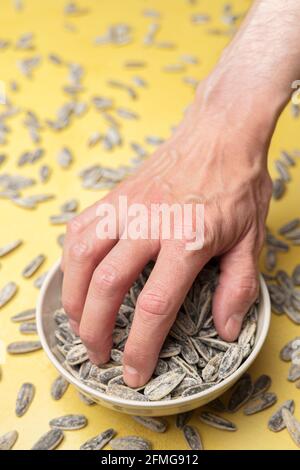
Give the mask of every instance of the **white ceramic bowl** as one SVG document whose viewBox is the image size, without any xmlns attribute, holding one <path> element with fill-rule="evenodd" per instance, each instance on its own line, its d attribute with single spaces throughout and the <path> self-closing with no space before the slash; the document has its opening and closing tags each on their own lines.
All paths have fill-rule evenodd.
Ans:
<svg viewBox="0 0 300 470">
<path fill-rule="evenodd" d="M 49 272 L 41 290 L 37 306 L 37 326 L 39 335 L 45 352 L 52 363 L 63 377 L 77 388 L 81 392 L 89 397 L 96 402 L 109 408 L 129 414 L 149 416 L 159 416 L 175 414 L 200 407 L 213 400 L 222 394 L 228 389 L 242 376 L 257 357 L 265 341 L 269 328 L 271 312 L 269 295 L 264 280 L 260 276 L 260 284 L 261 296 L 259 306 L 257 330 L 255 344 L 251 353 L 246 360 L 235 372 L 220 383 L 210 388 L 190 397 L 162 401 L 150 402 L 143 402 L 121 399 L 117 397 L 109 396 L 82 383 L 77 379 L 62 366 L 61 361 L 62 357 L 58 357 L 53 351 L 55 344 L 54 334 L 55 324 L 52 313 L 56 309 L 62 306 L 60 302 L 63 275 L 60 269 L 60 261 L 58 261 Z"/>
</svg>

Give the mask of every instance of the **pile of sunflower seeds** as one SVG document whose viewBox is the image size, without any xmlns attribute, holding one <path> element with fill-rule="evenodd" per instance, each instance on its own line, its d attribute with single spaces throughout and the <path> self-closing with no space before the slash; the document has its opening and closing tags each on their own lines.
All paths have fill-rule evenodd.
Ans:
<svg viewBox="0 0 300 470">
<path fill-rule="evenodd" d="M 231 375 L 251 353 L 255 340 L 258 310 L 257 304 L 253 304 L 245 318 L 241 332 L 237 341 L 232 343 L 228 343 L 219 337 L 214 325 L 212 315 L 212 298 L 218 277 L 218 268 L 217 264 L 210 263 L 198 276 L 178 313 L 177 318 L 162 348 L 153 377 L 146 385 L 138 390 L 127 387 L 123 380 L 122 356 L 126 341 L 129 334 L 134 313 L 136 300 L 146 281 L 152 269 L 152 264 L 147 266 L 124 299 L 116 319 L 116 325 L 113 335 L 113 348 L 111 352 L 111 361 L 103 367 L 98 367 L 89 361 L 86 349 L 79 338 L 70 329 L 67 316 L 62 308 L 54 312 L 54 318 L 57 326 L 55 331 L 56 351 L 62 361 L 65 368 L 84 383 L 95 389 L 117 397 L 143 401 L 148 400 L 152 401 L 172 399 L 190 396 L 212 387 Z"/>
</svg>

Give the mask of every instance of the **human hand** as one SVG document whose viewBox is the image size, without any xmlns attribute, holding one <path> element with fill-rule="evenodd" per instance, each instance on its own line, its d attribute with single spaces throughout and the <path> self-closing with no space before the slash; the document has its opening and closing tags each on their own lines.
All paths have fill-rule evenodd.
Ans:
<svg viewBox="0 0 300 470">
<path fill-rule="evenodd" d="M 153 373 L 160 350 L 179 309 L 197 274 L 212 257 L 220 256 L 220 276 L 213 300 L 213 315 L 216 328 L 220 336 L 229 342 L 235 340 L 239 333 L 244 316 L 258 294 L 258 275 L 257 260 L 264 238 L 264 225 L 272 189 L 271 180 L 266 169 L 266 154 L 269 139 L 253 123 L 249 126 L 240 110 L 236 109 L 236 122 L 229 123 L 227 113 L 217 111 L 215 104 L 211 105 L 204 84 L 174 135 L 132 176 L 127 179 L 101 200 L 72 220 L 68 225 L 62 264 L 64 275 L 62 301 L 73 328 L 87 347 L 91 361 L 99 365 L 109 360 L 115 318 L 124 296 L 149 260 L 156 260 L 155 266 L 138 299 L 132 327 L 124 351 L 124 380 L 129 386 L 136 387 L 145 384 Z M 170 240 L 163 239 L 158 226 L 159 238 L 155 240 L 147 239 L 121 239 L 121 233 L 114 239 L 98 239 L 97 226 L 99 219 L 96 215 L 97 208 L 106 202 L 117 206 L 119 195 L 127 196 L 128 206 L 135 203 L 144 204 L 148 207 L 153 203 L 164 203 L 171 205 L 175 203 L 200 202 L 204 204 L 205 218 L 204 246 L 201 250 L 186 251 L 186 240 L 174 240 L 174 228 Z"/>
</svg>

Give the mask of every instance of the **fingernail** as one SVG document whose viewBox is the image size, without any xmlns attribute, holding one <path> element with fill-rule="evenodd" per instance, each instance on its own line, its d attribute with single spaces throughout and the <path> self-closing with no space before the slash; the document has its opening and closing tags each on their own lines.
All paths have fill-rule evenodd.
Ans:
<svg viewBox="0 0 300 470">
<path fill-rule="evenodd" d="M 230 318 L 228 319 L 226 324 L 225 327 L 226 332 L 231 341 L 235 340 L 239 334 L 243 322 L 244 316 L 243 314 L 232 314 Z"/>
<path fill-rule="evenodd" d="M 69 322 L 71 328 L 74 333 L 78 336 L 79 336 L 79 326 L 77 322 L 73 320 L 70 319 Z"/>
<path fill-rule="evenodd" d="M 124 368 L 124 379 L 127 385 L 134 388 L 138 387 L 142 385 L 143 385 L 142 378 L 141 376 L 136 369 L 128 365 L 125 365 Z"/>
</svg>

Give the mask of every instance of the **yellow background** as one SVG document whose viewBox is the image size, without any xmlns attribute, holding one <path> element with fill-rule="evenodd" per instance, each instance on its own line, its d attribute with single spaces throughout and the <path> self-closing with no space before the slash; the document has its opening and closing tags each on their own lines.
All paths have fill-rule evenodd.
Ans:
<svg viewBox="0 0 300 470">
<path fill-rule="evenodd" d="M 19 292 L 7 306 L 0 310 L 0 338 L 6 344 L 14 340 L 31 339 L 20 335 L 17 324 L 10 322 L 11 315 L 35 305 L 38 292 L 33 285 L 33 279 L 23 280 L 20 273 L 24 266 L 39 253 L 47 254 L 47 261 L 35 277 L 53 264 L 61 253 L 55 238 L 63 231 L 61 227 L 49 226 L 49 215 L 58 213 L 60 204 L 70 197 L 79 198 L 81 210 L 104 194 L 82 190 L 77 174 L 81 168 L 97 163 L 114 166 L 128 162 L 133 153 L 128 144 L 131 140 L 143 143 L 144 136 L 151 134 L 167 137 L 171 126 L 179 121 L 184 107 L 192 100 L 193 90 L 182 82 L 182 76 L 192 76 L 201 79 L 210 71 L 228 40 L 227 36 L 216 36 L 206 33 L 212 27 L 227 29 L 220 21 L 223 0 L 201 0 L 193 6 L 184 0 L 81 0 L 80 6 L 89 8 L 89 14 L 72 18 L 63 18 L 64 0 L 24 0 L 25 8 L 19 12 L 14 9 L 10 0 L 0 0 L 0 38 L 10 39 L 14 44 L 21 33 L 32 31 L 35 36 L 36 51 L 21 51 L 12 47 L 0 52 L 0 77 L 7 85 L 11 79 L 17 80 L 20 86 L 18 94 L 8 93 L 20 108 L 35 110 L 41 119 L 54 118 L 56 109 L 68 99 L 61 90 L 62 85 L 67 83 L 67 68 L 53 65 L 47 59 L 48 52 L 58 53 L 64 60 L 84 64 L 86 72 L 83 82 L 86 91 L 81 95 L 84 101 L 94 95 L 113 96 L 117 104 L 133 110 L 142 117 L 137 121 L 122 121 L 122 133 L 126 144 L 110 153 L 103 151 L 99 145 L 89 150 L 85 142 L 93 131 L 103 131 L 108 127 L 100 115 L 92 109 L 81 118 L 76 118 L 68 129 L 60 133 L 44 130 L 41 145 L 47 149 L 46 156 L 36 165 L 17 168 L 16 161 L 22 151 L 34 148 L 22 123 L 24 114 L 7 121 L 12 129 L 8 144 L 0 148 L 0 152 L 10 156 L 0 169 L 0 173 L 14 172 L 37 177 L 39 165 L 47 162 L 54 172 L 47 184 L 29 188 L 23 194 L 55 193 L 56 198 L 39 206 L 38 210 L 28 211 L 14 206 L 8 201 L 0 199 L 0 246 L 21 236 L 25 243 L 13 253 L 0 260 L 0 287 L 10 280 L 19 284 Z M 62 400 L 55 402 L 50 398 L 50 386 L 57 374 L 41 350 L 26 356 L 17 357 L 7 356 L 0 383 L 0 434 L 16 428 L 20 435 L 14 449 L 28 449 L 47 430 L 49 419 L 68 413 L 84 413 L 89 419 L 88 427 L 79 431 L 67 432 L 60 449 L 76 449 L 87 439 L 110 427 L 114 427 L 119 435 L 138 434 L 150 439 L 154 449 L 187 449 L 182 434 L 174 425 L 174 418 L 169 418 L 169 431 L 162 435 L 153 434 L 132 421 L 130 417 L 113 412 L 99 406 L 88 407 L 80 402 L 74 389 L 70 387 Z M 285 430 L 276 434 L 267 430 L 267 421 L 274 408 L 246 418 L 241 411 L 231 417 L 240 429 L 234 434 L 210 428 L 197 420 L 197 411 L 191 423 L 199 429 L 206 449 L 295 449 L 294 445 Z M 299 333 L 299 328 L 286 318 L 273 315 L 270 333 L 262 352 L 251 370 L 254 379 L 261 373 L 268 373 L 272 378 L 273 384 L 271 390 L 277 393 L 279 403 L 292 397 L 296 402 L 296 416 L 300 419 L 299 398 L 300 390 L 286 380 L 289 365 L 280 361 L 278 355 L 283 344 Z M 299 162 L 291 171 L 293 178 L 282 201 L 272 203 L 267 225 L 274 230 L 299 213 Z M 270 171 L 274 177 L 273 160 L 278 157 L 281 149 L 292 150 L 298 145 L 299 121 L 292 119 L 288 108 L 280 119 L 270 150 Z M 161 12 L 159 40 L 173 41 L 178 45 L 174 51 L 142 46 L 143 37 L 151 20 L 142 16 L 142 9 L 153 7 Z M 93 46 L 95 36 L 104 34 L 108 25 L 124 21 L 132 26 L 133 43 L 122 47 L 110 45 Z M 17 390 L 24 381 L 32 381 L 36 386 L 36 396 L 29 410 L 23 418 L 16 418 L 14 411 Z M 132 75 L 142 75 L 149 84 L 148 89 L 138 89 L 139 100 L 131 101 L 124 91 L 109 88 L 106 83 L 108 79 L 121 79 L 130 84 Z M 36 54 L 42 54 L 42 64 L 34 72 L 32 81 L 23 77 L 16 66 L 17 59 Z M 199 57 L 199 65 L 188 65 L 185 73 L 166 73 L 161 70 L 164 65 L 177 62 L 182 53 L 190 53 Z M 70 146 L 76 159 L 70 170 L 62 170 L 56 163 L 56 153 L 64 145 Z M 280 266 L 290 273 L 299 258 L 300 248 L 294 247 L 290 252 L 279 256 Z M 192 25 L 190 19 L 191 13 L 210 13 L 213 22 L 205 25 Z M 140 70 L 124 69 L 124 60 L 145 60 L 148 66 Z M 232 1 L 235 12 L 243 12 L 251 5 L 248 0 Z M 75 24 L 77 31 L 72 33 L 63 27 L 65 22 Z"/>
</svg>

